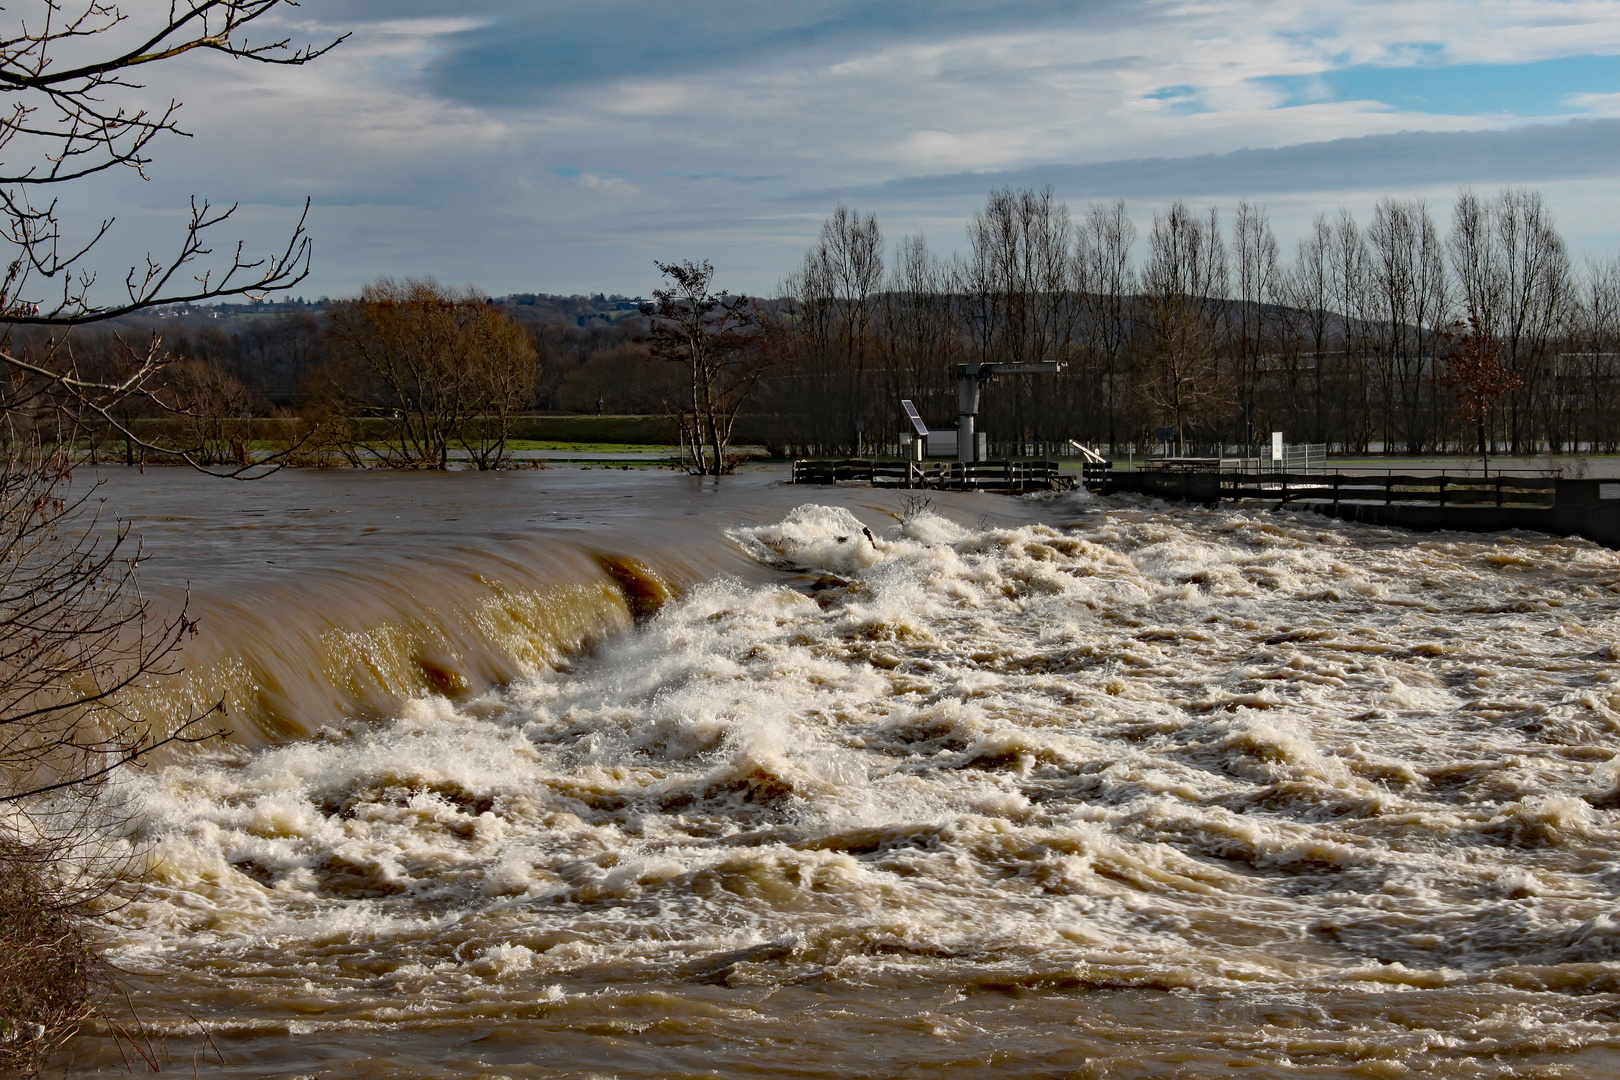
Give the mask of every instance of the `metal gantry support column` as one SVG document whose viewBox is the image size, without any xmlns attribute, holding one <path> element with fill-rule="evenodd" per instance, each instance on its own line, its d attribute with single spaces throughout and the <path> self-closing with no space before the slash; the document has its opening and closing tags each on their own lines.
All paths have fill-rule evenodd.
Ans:
<svg viewBox="0 0 1620 1080">
<path fill-rule="evenodd" d="M 976 418 L 980 403 L 980 393 L 984 382 L 988 380 L 994 372 L 982 372 L 991 365 L 972 364 L 959 366 L 958 383 L 958 401 L 959 411 L 957 433 L 957 459 L 963 462 L 977 462 Z"/>
<path fill-rule="evenodd" d="M 1020 374 L 1055 374 L 1063 368 L 1057 361 L 1009 364 L 979 363 L 953 365 L 952 372 L 958 382 L 959 421 L 957 431 L 957 448 L 958 460 L 965 463 L 979 461 L 976 421 L 983 385 L 997 375 Z"/>
</svg>

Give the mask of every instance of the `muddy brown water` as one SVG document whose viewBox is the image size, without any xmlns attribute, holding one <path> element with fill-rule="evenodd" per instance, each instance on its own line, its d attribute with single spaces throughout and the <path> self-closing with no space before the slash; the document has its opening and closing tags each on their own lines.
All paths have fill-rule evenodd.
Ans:
<svg viewBox="0 0 1620 1080">
<path fill-rule="evenodd" d="M 113 920 L 111 947 L 137 1010 L 183 1073 L 212 1036 L 200 1074 L 225 1077 L 1595 1077 L 1620 1075 L 1620 799 L 1620 553 L 1539 535 L 1410 535 L 1295 514 L 1174 508 L 1130 497 L 1026 500 L 785 487 L 768 471 L 708 484 L 669 474 L 559 469 L 488 476 L 297 472 L 236 486 L 167 469 L 106 474 L 106 508 L 133 517 L 149 556 L 142 579 L 167 603 L 185 594 L 201 624 L 183 679 L 151 693 L 152 710 L 225 697 L 233 739 L 121 778 L 115 800 L 145 881 Z M 123 1072 L 116 1041 L 92 1030 L 55 1067 L 74 1076 Z"/>
</svg>

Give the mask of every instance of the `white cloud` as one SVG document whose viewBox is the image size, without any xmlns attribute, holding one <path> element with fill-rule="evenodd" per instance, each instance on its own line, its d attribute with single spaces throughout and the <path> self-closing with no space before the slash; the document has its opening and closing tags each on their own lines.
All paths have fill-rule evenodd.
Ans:
<svg viewBox="0 0 1620 1080">
<path fill-rule="evenodd" d="M 973 9 L 941 4 L 932 20 L 890 26 L 900 8 L 838 0 L 770 10 L 712 2 L 687 22 L 657 23 L 642 46 L 622 41 L 664 9 L 624 3 L 589 10 L 507 1 L 463 5 L 448 19 L 441 4 L 307 2 L 286 25 L 312 41 L 354 28 L 351 41 L 311 66 L 294 70 L 188 59 L 167 69 L 153 93 L 175 93 L 197 140 L 161 143 L 152 185 L 108 181 L 94 190 L 109 205 L 174 207 L 193 191 L 270 207 L 316 196 L 320 249 L 315 291 L 338 292 L 379 273 L 430 273 L 495 289 L 647 288 L 651 258 L 722 253 L 752 277 L 733 283 L 754 290 L 773 284 L 817 226 L 819 210 L 783 212 L 779 199 L 797 192 L 879 183 L 900 176 L 1215 153 L 1242 147 L 1273 147 L 1413 129 L 1468 130 L 1503 122 L 1479 117 L 1419 117 L 1373 103 L 1319 102 L 1290 108 L 1257 77 L 1312 74 L 1351 63 L 1493 62 L 1620 50 L 1620 3 L 1447 0 L 1393 3 L 1242 0 L 1095 5 L 1058 18 L 1032 2 L 998 25 Z M 920 222 L 948 247 L 968 204 L 949 211 L 921 205 L 892 207 L 894 223 Z M 540 73 L 520 62 L 530 39 L 554 47 Z M 1616 115 L 1615 94 L 1576 98 L 1593 115 Z M 248 235 L 269 243 L 277 215 L 254 216 Z M 737 19 L 745 45 L 713 43 Z M 1168 87 L 1190 87 L 1184 94 L 1149 98 Z M 478 93 L 458 89 L 477 75 Z"/>
<path fill-rule="evenodd" d="M 640 189 L 623 178 L 590 173 L 584 173 L 578 179 L 580 186 L 590 190 L 603 193 L 610 196 L 627 198 L 641 194 Z"/>
<path fill-rule="evenodd" d="M 1620 116 L 1620 92 L 1609 94 L 1578 94 L 1569 96 L 1569 103 L 1587 114 L 1598 116 Z"/>
</svg>

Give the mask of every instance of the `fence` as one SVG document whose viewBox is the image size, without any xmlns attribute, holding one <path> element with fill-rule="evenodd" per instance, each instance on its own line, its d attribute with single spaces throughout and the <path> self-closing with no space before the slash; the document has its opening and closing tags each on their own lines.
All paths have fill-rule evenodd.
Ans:
<svg viewBox="0 0 1620 1080">
<path fill-rule="evenodd" d="M 1318 444 L 1300 444 L 1284 445 L 1283 458 L 1274 460 L 1270 446 L 1261 447 L 1259 457 L 1221 458 L 1219 465 L 1222 470 L 1304 473 L 1322 473 L 1326 472 L 1327 444 Z"/>
<path fill-rule="evenodd" d="M 1303 500 L 1383 504 L 1417 503 L 1441 506 L 1552 507 L 1556 501 L 1557 479 L 1542 477 L 1415 475 L 1387 474 L 1383 476 L 1281 472 L 1223 472 L 1218 474 L 1220 499 L 1263 499 L 1287 502 Z"/>
<path fill-rule="evenodd" d="M 1061 475 L 1059 463 L 1052 460 L 918 463 L 909 461 L 878 461 L 870 459 L 845 459 L 841 460 L 798 460 L 793 463 L 793 483 L 819 485 L 842 483 L 864 483 L 875 487 L 924 488 L 947 490 L 978 490 L 1008 493 L 1057 489 L 1069 486 L 1070 479 Z"/>
<path fill-rule="evenodd" d="M 1305 507 L 1327 515 L 1368 524 L 1419 530 L 1455 530 L 1475 532 L 1526 529 L 1558 535 L 1578 535 L 1608 547 L 1620 550 L 1620 482 L 1540 476 L 1480 475 L 1335 474 L 1201 471 L 1197 470 L 1122 472 L 1101 469 L 1095 478 L 1088 476 L 1087 487 L 1103 493 L 1128 492 L 1213 505 L 1222 500 L 1257 500 Z"/>
</svg>

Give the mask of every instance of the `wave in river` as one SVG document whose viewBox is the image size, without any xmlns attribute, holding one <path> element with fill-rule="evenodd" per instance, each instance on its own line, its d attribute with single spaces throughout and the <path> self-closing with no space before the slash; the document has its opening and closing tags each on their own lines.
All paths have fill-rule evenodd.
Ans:
<svg viewBox="0 0 1620 1080">
<path fill-rule="evenodd" d="M 710 579 L 631 626 L 625 581 L 599 569 L 591 598 L 527 672 L 494 671 L 457 693 L 399 678 L 408 702 L 388 721 L 340 724 L 282 746 L 218 748 L 127 784 L 143 819 L 151 886 L 121 913 L 123 964 L 180 978 L 177 998 L 227 1001 L 246 992 L 320 1017 L 277 1023 L 351 1047 L 381 1037 L 420 1069 L 446 1030 L 539 1029 L 581 994 L 631 1015 L 691 1016 L 713 1006 L 702 986 L 745 991 L 763 1029 L 790 1031 L 808 987 L 897 1002 L 916 994 L 1131 992 L 1243 996 L 1249 1033 L 1278 1030 L 1277 1010 L 1300 1009 L 1290 1049 L 1254 1059 L 1254 1075 L 1294 1075 L 1285 1059 L 1337 1070 L 1371 1058 L 1454 1076 L 1488 1044 L 1512 1069 L 1543 1058 L 1555 1028 L 1566 1053 L 1612 1053 L 1620 979 L 1616 791 L 1620 750 L 1620 555 L 1581 542 L 1522 536 L 1417 538 L 1300 516 L 1161 509 L 1124 499 L 1101 505 L 1077 499 L 1078 525 L 969 528 L 923 511 L 896 525 L 810 504 L 773 524 L 730 529 L 729 541 L 777 580 Z M 1183 1009 L 1162 1035 L 1140 1034 L 1139 1060 L 1215 1066 L 1230 1058 Z M 221 1005 L 220 1030 L 264 1024 Z M 500 606 L 457 617 L 498 626 Z M 960 1045 L 994 1044 L 990 1028 Z"/>
</svg>

